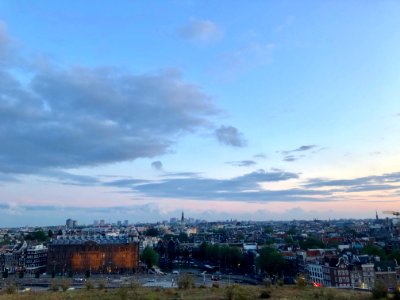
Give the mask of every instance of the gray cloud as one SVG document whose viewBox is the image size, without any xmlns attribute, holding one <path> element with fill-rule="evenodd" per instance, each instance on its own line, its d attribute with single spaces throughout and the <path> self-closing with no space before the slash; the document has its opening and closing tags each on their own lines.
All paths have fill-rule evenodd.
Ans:
<svg viewBox="0 0 400 300">
<path fill-rule="evenodd" d="M 128 73 L 116 68 L 61 68 L 50 63 L 44 69 L 32 64 L 21 69 L 29 74 L 23 83 L 12 71 L 12 67 L 0 63 L 0 139 L 2 143 L 0 150 L 0 174 L 29 174 L 65 168 L 73 168 L 125 161 L 145 157 L 152 157 L 163 154 L 184 134 L 192 133 L 200 129 L 208 128 L 212 119 L 218 112 L 208 96 L 202 92 L 198 86 L 185 82 L 177 71 L 167 71 L 150 74 L 137 75 Z M 0 42 L 6 40 L 0 25 Z M 0 50 L 0 59 L 5 58 L 3 46 Z"/>
<path fill-rule="evenodd" d="M 202 173 L 198 172 L 167 172 L 162 175 L 164 177 L 189 177 L 189 178 L 193 177 L 197 177 Z"/>
<path fill-rule="evenodd" d="M 303 151 L 307 151 L 312 149 L 318 146 L 315 145 L 304 145 L 292 151 L 296 152 Z"/>
<path fill-rule="evenodd" d="M 163 169 L 163 165 L 161 161 L 155 161 L 151 163 L 151 165 L 154 170 L 161 171 Z"/>
<path fill-rule="evenodd" d="M 284 157 L 283 160 L 287 162 L 291 162 L 295 161 L 299 159 L 299 157 L 291 155 L 288 155 Z"/>
<path fill-rule="evenodd" d="M 192 20 L 187 24 L 178 29 L 178 34 L 181 38 L 201 42 L 208 42 L 217 40 L 222 38 L 223 34 L 222 30 L 213 22 L 209 20 Z"/>
<path fill-rule="evenodd" d="M 266 155 L 261 153 L 260 154 L 256 154 L 252 157 L 259 159 L 265 159 L 266 157 Z"/>
<path fill-rule="evenodd" d="M 310 188 L 342 187 L 344 192 L 355 192 L 376 191 L 391 190 L 400 188 L 396 185 L 400 183 L 400 172 L 396 172 L 392 173 L 388 173 L 381 175 L 369 176 L 350 179 L 335 179 L 335 180 L 323 178 L 316 178 L 308 180 L 304 185 L 305 187 Z"/>
<path fill-rule="evenodd" d="M 330 191 L 323 191 L 307 189 L 265 190 L 259 185 L 264 182 L 275 182 L 298 178 L 297 174 L 283 171 L 267 172 L 263 170 L 228 179 L 214 179 L 197 177 L 191 178 L 172 178 L 129 185 L 129 184 L 122 186 L 130 189 L 133 192 L 141 194 L 147 197 L 210 200 L 252 201 L 330 201 L 319 198 L 323 196 L 330 195 Z M 120 181 L 116 182 L 110 182 L 106 185 L 121 187 Z"/>
<path fill-rule="evenodd" d="M 397 189 L 400 187 L 398 186 L 379 184 L 375 185 L 373 184 L 369 184 L 371 185 L 354 186 L 346 190 L 348 192 L 360 192 L 377 191 L 390 190 Z"/>
<path fill-rule="evenodd" d="M 301 152 L 311 150 L 317 147 L 317 145 L 303 145 L 297 148 L 292 150 L 288 150 L 282 151 L 280 152 L 286 155 L 292 154 L 296 152 Z"/>
<path fill-rule="evenodd" d="M 229 161 L 224 163 L 230 165 L 232 166 L 243 167 L 245 167 L 252 166 L 256 164 L 256 162 L 252 160 L 243 160 L 241 161 Z"/>
<path fill-rule="evenodd" d="M 215 135 L 218 141 L 222 144 L 229 146 L 238 147 L 242 147 L 246 146 L 246 142 L 243 136 L 243 134 L 238 131 L 235 127 L 231 126 L 222 126 L 215 130 Z"/>
<path fill-rule="evenodd" d="M 277 152 L 280 153 L 284 155 L 283 159 L 281 160 L 288 162 L 292 162 L 300 159 L 301 158 L 305 157 L 305 155 L 304 154 L 298 155 L 298 153 L 309 151 L 316 148 L 318 146 L 316 145 L 303 145 L 293 150 L 290 150 L 281 151 Z M 318 150 L 319 151 L 323 150 L 322 149 L 322 148 Z M 315 151 L 311 152 L 313 153 L 317 152 Z"/>
</svg>

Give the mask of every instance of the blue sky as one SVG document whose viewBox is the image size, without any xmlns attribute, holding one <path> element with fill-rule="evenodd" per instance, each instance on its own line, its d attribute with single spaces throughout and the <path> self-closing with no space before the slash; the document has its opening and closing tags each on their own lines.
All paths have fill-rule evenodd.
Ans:
<svg viewBox="0 0 400 300">
<path fill-rule="evenodd" d="M 182 209 L 187 216 L 211 220 L 236 218 L 250 220 L 373 217 L 376 211 L 397 210 L 400 187 L 400 161 L 398 136 L 400 128 L 400 61 L 396 58 L 400 52 L 400 3 L 393 1 L 185 1 L 58 2 L 50 1 L 31 2 L 1 1 L 0 6 L 0 172 L 0 226 L 60 224 L 70 217 L 87 224 L 96 219 L 142 221 L 157 221 L 180 215 Z"/>
</svg>

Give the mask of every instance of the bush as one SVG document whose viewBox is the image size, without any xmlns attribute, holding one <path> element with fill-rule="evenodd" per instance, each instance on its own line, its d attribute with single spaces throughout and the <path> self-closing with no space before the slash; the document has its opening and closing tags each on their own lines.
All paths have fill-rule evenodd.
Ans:
<svg viewBox="0 0 400 300">
<path fill-rule="evenodd" d="M 259 297 L 259 298 L 263 299 L 267 299 L 271 298 L 271 295 L 269 291 L 262 291 Z"/>
<path fill-rule="evenodd" d="M 303 276 L 299 276 L 298 278 L 297 276 L 296 283 L 297 287 L 299 288 L 303 288 L 307 286 L 307 281 L 305 277 Z"/>
<path fill-rule="evenodd" d="M 393 293 L 393 295 L 392 299 L 395 300 L 400 300 L 400 292 L 398 288 L 396 288 Z"/>
<path fill-rule="evenodd" d="M 59 285 L 57 280 L 52 280 L 51 285 L 50 283 L 49 290 L 50 290 L 54 292 L 59 291 L 60 286 Z"/>
<path fill-rule="evenodd" d="M 61 287 L 61 289 L 65 292 L 71 285 L 71 281 L 67 279 L 62 279 L 64 280 L 60 280 L 59 283 L 59 287 Z"/>
<path fill-rule="evenodd" d="M 374 288 L 372 290 L 372 295 L 374 299 L 386 298 L 387 296 L 387 288 L 385 284 L 381 281 L 377 281 Z"/>
<path fill-rule="evenodd" d="M 101 279 L 98 284 L 98 289 L 101 290 L 105 289 L 106 285 L 106 283 L 104 279 Z"/>
<path fill-rule="evenodd" d="M 214 283 L 216 282 L 212 283 L 212 288 L 219 288 L 219 286 L 220 288 L 219 283 Z"/>
<path fill-rule="evenodd" d="M 279 279 L 278 282 L 277 280 L 278 286 L 282 287 L 284 284 L 283 279 Z"/>
<path fill-rule="evenodd" d="M 226 287 L 225 298 L 227 300 L 253 300 L 257 298 L 257 294 L 254 294 L 254 290 L 252 290 L 246 289 L 244 286 L 236 285 L 237 284 Z"/>
<path fill-rule="evenodd" d="M 15 294 L 17 291 L 17 286 L 14 284 L 9 284 L 11 285 L 7 285 L 5 289 L 6 293 L 9 294 Z"/>
<path fill-rule="evenodd" d="M 271 287 L 272 283 L 270 278 L 265 278 L 263 281 L 263 285 L 267 288 Z"/>
<path fill-rule="evenodd" d="M 179 276 L 177 284 L 179 289 L 187 289 L 191 288 L 195 286 L 193 277 L 187 274 L 186 274 Z"/>
<path fill-rule="evenodd" d="M 85 286 L 87 290 L 90 290 L 94 288 L 94 285 L 92 281 L 91 280 L 87 280 L 85 283 Z"/>
</svg>

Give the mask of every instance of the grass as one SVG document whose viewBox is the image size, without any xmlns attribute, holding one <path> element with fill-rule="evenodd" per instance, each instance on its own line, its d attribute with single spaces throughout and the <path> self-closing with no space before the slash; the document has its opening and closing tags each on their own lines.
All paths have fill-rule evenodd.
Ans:
<svg viewBox="0 0 400 300">
<path fill-rule="evenodd" d="M 0 292 L 0 300 L 28 300 L 32 299 L 43 300 L 62 300 L 66 299 L 70 300 L 74 299 L 103 300 L 115 299 L 126 300 L 130 299 L 137 300 L 178 300 L 182 299 L 205 300 L 251 300 L 258 299 L 262 293 L 271 295 L 269 299 L 306 300 L 310 299 L 333 300 L 366 300 L 372 298 L 371 293 L 357 291 L 307 287 L 305 288 L 287 287 L 289 286 L 267 288 L 259 286 L 233 286 L 225 288 L 194 288 L 182 290 L 173 288 L 165 289 L 135 288 L 123 288 L 98 290 L 98 289 L 89 290 L 85 289 L 80 290 L 62 291 L 27 292 L 23 293 L 16 292 L 12 294 L 8 294 L 4 290 Z"/>
</svg>

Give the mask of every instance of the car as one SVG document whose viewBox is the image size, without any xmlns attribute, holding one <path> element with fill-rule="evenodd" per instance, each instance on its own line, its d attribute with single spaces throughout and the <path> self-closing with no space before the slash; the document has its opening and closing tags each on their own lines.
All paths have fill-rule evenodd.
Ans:
<svg viewBox="0 0 400 300">
<path fill-rule="evenodd" d="M 173 272 L 172 270 L 172 274 L 177 275 L 179 275 L 180 272 L 178 270 L 174 270 Z"/>
</svg>

